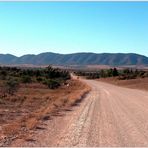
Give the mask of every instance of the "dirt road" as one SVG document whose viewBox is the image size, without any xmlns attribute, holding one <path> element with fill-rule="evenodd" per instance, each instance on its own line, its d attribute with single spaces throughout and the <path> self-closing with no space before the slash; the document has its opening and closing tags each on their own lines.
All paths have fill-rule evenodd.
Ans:
<svg viewBox="0 0 148 148">
<path fill-rule="evenodd" d="M 57 118 L 53 118 L 53 119 L 46 122 L 46 125 L 42 125 L 41 130 L 36 130 L 32 141 L 25 142 L 21 145 L 18 144 L 18 142 L 13 144 L 12 146 L 127 146 L 148 146 L 148 92 L 133 89 L 125 88 L 120 87 L 105 83 L 91 80 L 83 80 L 92 87 L 92 90 L 81 103 L 71 109 L 64 110 L 57 115 Z"/>
</svg>

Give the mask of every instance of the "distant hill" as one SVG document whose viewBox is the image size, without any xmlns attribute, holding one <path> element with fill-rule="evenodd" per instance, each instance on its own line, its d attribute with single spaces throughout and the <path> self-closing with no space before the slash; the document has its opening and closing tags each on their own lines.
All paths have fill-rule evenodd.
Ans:
<svg viewBox="0 0 148 148">
<path fill-rule="evenodd" d="M 128 65 L 148 65 L 148 57 L 145 56 L 132 53 L 125 54 L 121 53 L 104 53 L 100 54 L 92 53 L 82 53 L 64 54 L 60 54 L 48 52 L 47 53 L 43 53 L 36 55 L 26 55 L 19 57 L 13 56 L 15 55 L 5 54 L 0 54 L 0 64 L 25 64 L 42 65 L 46 65 L 50 64 L 57 65 L 109 65 L 113 66 Z"/>
</svg>

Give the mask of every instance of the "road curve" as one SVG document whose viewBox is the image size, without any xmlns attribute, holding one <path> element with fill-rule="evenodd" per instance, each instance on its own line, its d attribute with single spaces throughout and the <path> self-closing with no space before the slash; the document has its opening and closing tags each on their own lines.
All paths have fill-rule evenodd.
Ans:
<svg viewBox="0 0 148 148">
<path fill-rule="evenodd" d="M 55 118 L 47 123 L 47 129 L 39 132 L 35 135 L 36 142 L 32 143 L 27 143 L 22 146 L 93 146 L 103 146 L 101 147 L 108 146 L 132 147 L 135 146 L 148 146 L 148 92 L 139 90 L 120 87 L 102 82 L 91 80 L 82 80 L 92 87 L 92 90 L 80 104 L 72 109 L 72 111 L 69 111 L 61 117 Z"/>
</svg>

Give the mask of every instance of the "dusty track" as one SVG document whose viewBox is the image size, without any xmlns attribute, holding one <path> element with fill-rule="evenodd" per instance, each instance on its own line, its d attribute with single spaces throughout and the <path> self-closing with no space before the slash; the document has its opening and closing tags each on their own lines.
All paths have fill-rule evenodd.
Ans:
<svg viewBox="0 0 148 148">
<path fill-rule="evenodd" d="M 90 80 L 83 80 L 92 87 L 92 90 L 82 102 L 70 110 L 60 112 L 57 118 L 53 118 L 53 119 L 46 122 L 47 125 L 43 125 L 42 129 L 47 128 L 44 130 L 37 130 L 31 142 L 27 142 L 20 144 L 20 142 L 13 143 L 12 146 L 142 146 L 148 146 L 148 92 L 144 91 L 137 90 L 133 90 L 128 88 L 124 88 L 101 82 Z"/>
</svg>

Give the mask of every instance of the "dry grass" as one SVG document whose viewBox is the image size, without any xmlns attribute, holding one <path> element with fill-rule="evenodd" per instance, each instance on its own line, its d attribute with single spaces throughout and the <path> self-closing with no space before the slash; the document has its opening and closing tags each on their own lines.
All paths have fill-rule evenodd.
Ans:
<svg viewBox="0 0 148 148">
<path fill-rule="evenodd" d="M 59 88 L 55 90 L 51 90 L 49 89 L 45 86 L 41 84 L 33 84 L 21 85 L 19 90 L 16 95 L 12 96 L 8 96 L 0 102 L 0 133 L 1 139 L 0 137 L 1 143 L 4 139 L 4 137 L 12 137 L 16 135 L 20 137 L 27 135 L 25 134 L 32 129 L 36 128 L 37 125 L 46 120 L 49 120 L 51 115 L 55 113 L 61 109 L 62 108 L 66 107 L 71 106 L 82 99 L 83 95 L 87 93 L 90 89 L 87 85 L 77 80 L 71 80 L 69 81 L 68 82 L 68 86 L 64 85 Z"/>
<path fill-rule="evenodd" d="M 101 81 L 113 84 L 118 86 L 129 87 L 127 88 L 137 89 L 144 90 L 148 91 L 148 78 L 141 78 L 126 80 L 118 80 L 117 76 L 116 78 L 102 78 L 98 80 Z"/>
</svg>

